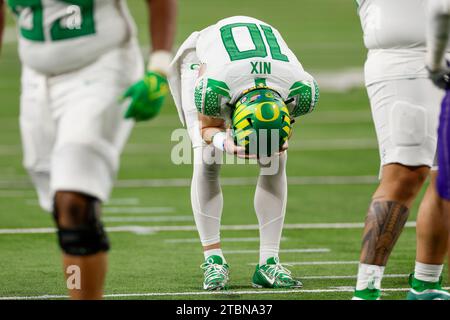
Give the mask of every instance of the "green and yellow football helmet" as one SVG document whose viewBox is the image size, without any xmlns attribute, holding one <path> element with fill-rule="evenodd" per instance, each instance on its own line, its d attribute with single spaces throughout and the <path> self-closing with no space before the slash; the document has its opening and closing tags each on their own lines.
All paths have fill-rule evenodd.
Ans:
<svg viewBox="0 0 450 320">
<path fill-rule="evenodd" d="M 275 91 L 265 88 L 250 91 L 242 96 L 237 102 L 232 115 L 232 128 L 236 145 L 245 147 L 247 153 L 262 156 L 269 156 L 279 151 L 285 142 L 289 139 L 291 132 L 291 122 L 288 109 L 280 95 Z"/>
</svg>

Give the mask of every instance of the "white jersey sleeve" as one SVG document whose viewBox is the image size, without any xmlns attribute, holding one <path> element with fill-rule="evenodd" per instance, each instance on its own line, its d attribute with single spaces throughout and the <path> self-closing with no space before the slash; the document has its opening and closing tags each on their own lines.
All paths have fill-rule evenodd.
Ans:
<svg viewBox="0 0 450 320">
<path fill-rule="evenodd" d="M 437 70 L 445 66 L 444 57 L 448 43 L 450 23 L 450 0 L 429 0 L 428 7 L 428 13 L 427 22 L 428 26 L 427 41 L 427 56 L 426 60 L 427 64 L 431 70 Z"/>
<path fill-rule="evenodd" d="M 222 117 L 230 113 L 227 107 L 234 104 L 244 92 L 257 87 L 266 87 L 275 90 L 286 100 L 292 100 L 288 107 L 295 117 L 313 111 L 319 95 L 318 86 L 311 75 L 305 72 L 300 62 L 284 41 L 281 35 L 276 29 L 264 22 L 250 17 L 236 16 L 222 20 L 201 32 L 197 41 L 196 52 L 200 62 L 205 68 L 205 72 L 198 81 L 195 91 L 195 101 L 197 109 L 204 114 L 211 116 Z"/>
<path fill-rule="evenodd" d="M 173 97 L 174 102 L 179 114 L 180 120 L 184 126 L 186 122 L 182 106 L 182 87 L 183 67 L 183 63 L 186 63 L 184 58 L 188 55 L 192 56 L 193 54 L 195 57 L 195 51 L 200 33 L 196 31 L 189 36 L 180 47 L 177 52 L 170 66 L 168 78 L 171 93 Z M 187 63 L 199 63 L 198 57 L 197 59 L 192 59 L 195 61 L 190 61 L 189 62 L 190 58 Z"/>
<path fill-rule="evenodd" d="M 135 33 L 135 27 L 125 0 L 38 0 L 9 0 L 8 3 L 17 19 L 19 38 L 19 54 L 23 64 L 41 73 L 48 75 L 60 74 L 81 68 L 93 62 L 105 53 L 128 42 Z"/>
</svg>

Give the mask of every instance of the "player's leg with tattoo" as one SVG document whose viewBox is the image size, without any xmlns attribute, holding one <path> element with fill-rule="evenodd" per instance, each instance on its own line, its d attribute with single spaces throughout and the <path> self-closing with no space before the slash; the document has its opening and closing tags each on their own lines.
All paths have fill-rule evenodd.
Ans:
<svg viewBox="0 0 450 320">
<path fill-rule="evenodd" d="M 433 130 L 436 126 L 437 120 L 437 109 L 435 105 L 439 97 L 430 97 L 436 91 L 428 80 L 424 79 L 388 81 L 374 85 L 368 87 L 377 135 L 380 145 L 380 154 L 382 165 L 382 172 L 380 184 L 373 196 L 366 219 L 355 298 L 370 299 L 379 298 L 384 268 L 409 216 L 411 206 L 428 176 L 433 162 L 436 146 L 436 136 Z M 422 212 L 430 210 L 436 211 L 432 190 L 429 190 L 421 207 Z M 427 217 L 428 212 L 420 215 L 419 226 L 427 223 L 431 217 Z M 428 232 L 440 234 L 441 230 L 435 229 Z M 413 134 L 408 133 L 411 128 L 413 128 Z M 432 107 L 426 108 L 423 105 Z"/>
<path fill-rule="evenodd" d="M 408 167 L 397 164 L 390 164 L 383 167 L 383 173 L 380 185 L 373 196 L 366 218 L 365 227 L 363 236 L 357 285 L 355 290 L 375 289 L 379 290 L 381 287 L 381 280 L 390 254 L 401 233 L 410 213 L 410 208 L 413 201 L 423 184 L 429 172 L 429 167 Z"/>
</svg>

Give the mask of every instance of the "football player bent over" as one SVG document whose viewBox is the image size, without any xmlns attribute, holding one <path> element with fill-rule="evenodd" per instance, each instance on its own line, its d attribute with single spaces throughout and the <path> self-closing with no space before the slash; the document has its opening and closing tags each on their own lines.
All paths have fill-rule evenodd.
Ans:
<svg viewBox="0 0 450 320">
<path fill-rule="evenodd" d="M 218 290 L 226 288 L 229 277 L 229 267 L 221 250 L 220 229 L 223 201 L 219 177 L 223 151 L 243 157 L 256 157 L 261 168 L 254 199 L 254 206 L 259 223 L 260 239 L 260 258 L 252 279 L 253 286 L 271 288 L 294 288 L 302 286 L 301 282 L 292 277 L 290 271 L 280 264 L 278 255 L 285 214 L 287 195 L 286 167 L 287 153 L 287 141 L 289 137 L 292 118 L 312 112 L 319 98 L 319 89 L 312 76 L 305 72 L 301 64 L 286 44 L 278 31 L 266 23 L 250 17 L 238 16 L 225 19 L 199 32 L 195 32 L 183 43 L 173 62 L 169 82 L 181 120 L 187 127 L 194 151 L 194 167 L 191 189 L 191 201 L 195 220 L 203 248 L 205 261 L 201 267 L 204 271 L 204 290 Z M 266 159 L 277 164 L 277 170 L 269 173 L 262 159 Z M 256 136 L 265 130 L 275 132 L 276 136 L 267 135 L 266 144 Z M 271 148 L 267 142 L 271 139 L 278 143 L 278 148 Z M 233 134 L 228 130 L 229 126 L 234 128 Z M 255 141 L 260 143 L 252 150 Z"/>
<path fill-rule="evenodd" d="M 24 156 L 24 163 L 37 191 L 41 207 L 52 212 L 57 225 L 59 244 L 63 252 L 64 270 L 74 265 L 80 269 L 81 287 L 69 288 L 71 299 L 98 299 L 102 297 L 107 265 L 108 238 L 100 220 L 101 203 L 108 199 L 119 165 L 119 157 L 135 121 L 125 119 L 145 120 L 156 116 L 168 91 L 166 76 L 172 56 L 170 52 L 174 36 L 176 0 L 146 0 L 150 13 L 153 50 L 145 78 L 140 80 L 144 74 L 143 60 L 137 40 L 135 26 L 124 0 L 90 0 L 80 1 L 58 0 L 8 0 L 7 3 L 17 18 L 19 41 L 19 52 L 22 65 L 22 82 L 20 124 Z M 127 97 L 128 107 L 120 102 Z"/>
</svg>

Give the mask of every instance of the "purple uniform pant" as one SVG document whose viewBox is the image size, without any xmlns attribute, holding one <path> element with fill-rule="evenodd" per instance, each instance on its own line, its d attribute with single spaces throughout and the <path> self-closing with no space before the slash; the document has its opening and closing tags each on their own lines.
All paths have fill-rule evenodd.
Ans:
<svg viewBox="0 0 450 320">
<path fill-rule="evenodd" d="M 438 161 L 439 171 L 437 181 L 437 189 L 439 194 L 443 199 L 450 200 L 450 90 L 447 90 L 446 94 L 442 102 L 442 106 L 441 110 L 439 127 L 438 132 Z"/>
</svg>

